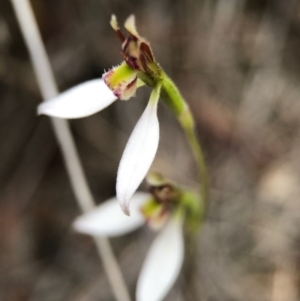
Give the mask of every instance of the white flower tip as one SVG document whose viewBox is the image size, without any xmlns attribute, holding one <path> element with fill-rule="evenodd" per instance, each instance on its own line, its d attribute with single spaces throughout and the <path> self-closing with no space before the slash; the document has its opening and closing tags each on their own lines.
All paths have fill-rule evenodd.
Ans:
<svg viewBox="0 0 300 301">
<path fill-rule="evenodd" d="M 38 105 L 37 110 L 37 114 L 38 116 L 43 115 L 47 115 L 51 116 L 51 113 L 47 112 L 49 111 L 49 106 L 51 109 L 51 104 L 52 106 L 51 102 L 50 104 L 51 100 L 46 100 L 48 101 L 42 102 L 42 103 Z M 54 117 L 59 117 L 54 115 L 56 114 L 53 114 Z"/>
<path fill-rule="evenodd" d="M 123 196 L 120 196 L 120 192 L 119 194 L 117 190 L 117 199 L 120 206 L 122 210 L 125 215 L 130 216 L 129 204 L 129 200 Z"/>
<path fill-rule="evenodd" d="M 38 116 L 42 115 L 46 115 L 50 116 L 59 117 L 54 115 L 56 114 L 51 114 L 52 104 L 51 100 L 47 100 L 38 105 L 37 110 L 37 114 Z"/>
<path fill-rule="evenodd" d="M 127 206 L 125 207 L 121 207 L 123 212 L 124 212 L 125 215 L 130 216 L 130 211 L 128 207 Z"/>
<path fill-rule="evenodd" d="M 111 17 L 110 24 L 112 28 L 116 31 L 120 30 L 119 29 L 119 28 L 116 16 L 113 14 Z"/>
<path fill-rule="evenodd" d="M 124 26 L 129 33 L 137 37 L 139 37 L 139 35 L 136 29 L 135 21 L 135 17 L 133 14 L 129 16 L 125 22 Z"/>
<path fill-rule="evenodd" d="M 73 230 L 75 230 L 77 232 L 82 233 L 86 233 L 86 229 L 85 224 L 86 223 L 82 222 L 82 218 L 78 217 L 80 218 L 76 218 L 72 225 Z"/>
</svg>

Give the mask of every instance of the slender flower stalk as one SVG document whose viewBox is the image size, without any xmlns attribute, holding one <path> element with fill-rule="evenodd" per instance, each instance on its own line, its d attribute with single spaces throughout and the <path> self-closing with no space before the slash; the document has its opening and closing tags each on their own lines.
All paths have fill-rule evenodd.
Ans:
<svg viewBox="0 0 300 301">
<path fill-rule="evenodd" d="M 176 116 L 180 124 L 184 131 L 191 148 L 194 156 L 197 163 L 199 178 L 200 188 L 200 194 L 203 202 L 207 205 L 208 200 L 209 196 L 209 186 L 207 170 L 204 154 L 196 134 L 195 127 L 195 122 L 192 114 L 187 103 L 172 80 L 164 73 L 162 87 L 162 91 L 161 96 L 166 104 L 173 112 Z"/>
<path fill-rule="evenodd" d="M 44 100 L 58 96 L 58 91 L 48 57 L 41 38 L 30 4 L 28 0 L 11 0 L 26 43 L 27 45 L 38 83 Z M 67 121 L 55 118 L 51 118 L 55 134 L 60 145 L 73 191 L 79 206 L 85 213 L 94 207 L 94 200 L 88 187 L 71 133 Z M 104 237 L 97 237 L 95 241 L 99 254 L 103 261 L 105 271 L 107 275 L 113 292 L 117 301 L 130 301 L 130 297 L 118 265 L 111 248 L 109 241 Z"/>
</svg>

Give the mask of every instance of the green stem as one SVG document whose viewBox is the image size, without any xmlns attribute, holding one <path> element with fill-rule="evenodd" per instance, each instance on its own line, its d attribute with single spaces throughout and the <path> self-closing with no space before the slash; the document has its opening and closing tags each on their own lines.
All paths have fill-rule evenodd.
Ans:
<svg viewBox="0 0 300 301">
<path fill-rule="evenodd" d="M 168 76 L 164 74 L 162 82 L 162 87 L 161 96 L 167 105 L 175 114 L 186 135 L 194 156 L 197 163 L 199 177 L 200 187 L 200 193 L 202 200 L 207 208 L 207 204 L 209 195 L 209 190 L 208 177 L 206 165 L 204 155 L 196 134 L 195 127 L 195 122 L 187 103 L 184 99 L 176 86 L 173 82 Z"/>
<path fill-rule="evenodd" d="M 201 195 L 203 202 L 207 202 L 208 201 L 209 193 L 209 187 L 207 170 L 204 155 L 201 147 L 196 136 L 195 129 L 190 127 L 186 127 L 182 125 L 184 129 L 191 148 L 194 154 L 198 166 L 199 178 L 201 185 Z"/>
</svg>

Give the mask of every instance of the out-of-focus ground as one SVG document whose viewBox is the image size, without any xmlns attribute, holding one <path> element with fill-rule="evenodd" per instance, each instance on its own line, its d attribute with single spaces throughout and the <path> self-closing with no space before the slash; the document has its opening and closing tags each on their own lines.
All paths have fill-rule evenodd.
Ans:
<svg viewBox="0 0 300 301">
<path fill-rule="evenodd" d="M 198 132 L 208 161 L 211 189 L 210 207 L 207 219 L 199 235 L 198 268 L 195 280 L 198 293 L 188 297 L 183 276 L 165 300 L 242 301 L 297 301 L 300 297 L 300 100 L 300 2 L 295 0 L 236 0 L 166 1 L 42 0 L 32 0 L 34 9 L 61 91 L 89 79 L 100 77 L 104 70 L 121 62 L 120 43 L 109 25 L 110 14 L 116 13 L 121 24 L 130 13 L 136 14 L 139 31 L 150 41 L 157 59 L 178 85 L 191 107 L 197 121 Z M 0 0 L 0 301 L 73 301 L 114 300 L 91 239 L 74 233 L 70 224 L 79 213 L 48 118 L 36 115 L 36 108 L 41 98 L 18 26 L 9 1 Z M 141 89 L 136 98 L 126 102 L 119 101 L 106 110 L 88 118 L 70 121 L 90 187 L 98 203 L 113 195 L 118 163 L 129 134 L 145 106 L 149 95 L 149 89 Z M 153 168 L 185 185 L 197 188 L 197 175 L 194 162 L 181 130 L 168 109 L 161 103 L 159 107 L 159 117 L 161 125 L 161 141 Z M 142 229 L 133 234 L 113 239 L 112 243 L 132 294 L 144 256 L 154 236 L 148 229 Z"/>
</svg>

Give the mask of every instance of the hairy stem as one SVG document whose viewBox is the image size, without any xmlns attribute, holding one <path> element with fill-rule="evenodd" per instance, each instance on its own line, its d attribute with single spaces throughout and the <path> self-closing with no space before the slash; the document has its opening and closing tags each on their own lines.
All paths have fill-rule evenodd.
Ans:
<svg viewBox="0 0 300 301">
<path fill-rule="evenodd" d="M 40 35 L 36 21 L 33 14 L 32 9 L 28 0 L 11 0 L 26 43 L 37 80 L 44 100 L 57 96 L 59 92 L 57 87 L 47 54 Z M 83 212 L 88 211 L 94 207 L 95 203 L 87 183 L 78 155 L 72 135 L 67 121 L 62 119 L 55 118 L 51 118 L 52 125 L 63 155 L 72 188 L 79 206 Z M 110 244 L 108 238 L 94 238 L 98 252 L 103 262 L 104 268 L 111 286 L 114 296 L 117 301 L 130 301 L 130 296 L 116 259 L 114 255 Z"/>
</svg>

